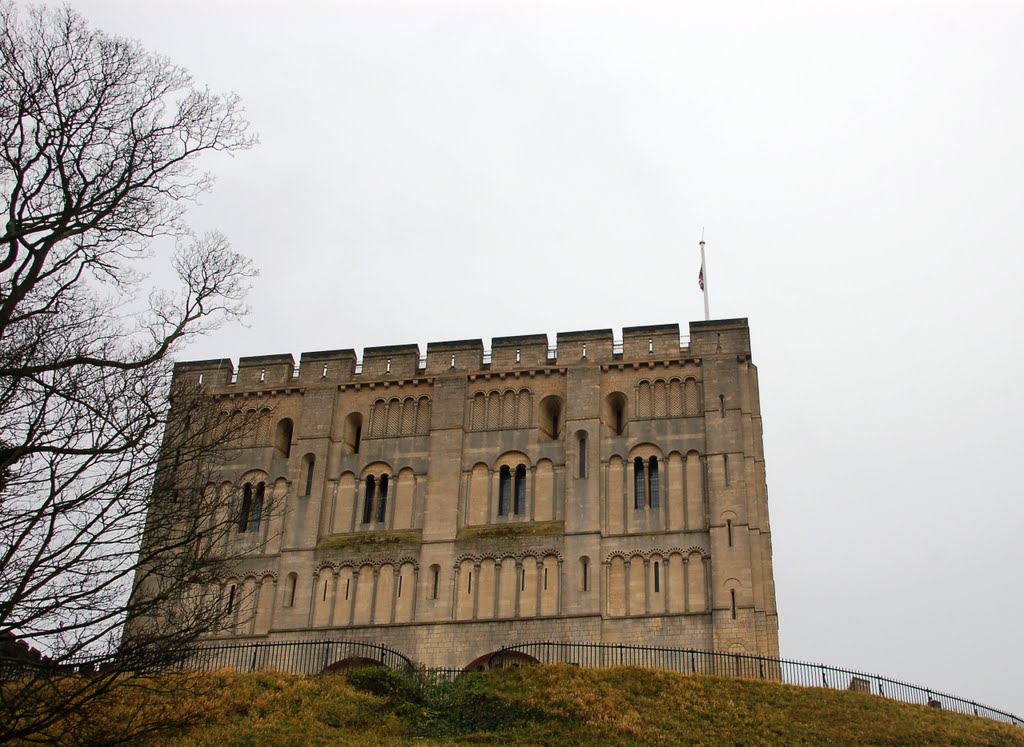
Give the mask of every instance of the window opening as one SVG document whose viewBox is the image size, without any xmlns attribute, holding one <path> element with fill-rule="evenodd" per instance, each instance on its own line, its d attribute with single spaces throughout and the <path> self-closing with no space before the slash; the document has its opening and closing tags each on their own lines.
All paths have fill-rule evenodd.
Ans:
<svg viewBox="0 0 1024 747">
<path fill-rule="evenodd" d="M 432 587 L 432 599 L 438 599 L 439 575 L 439 569 L 435 567 L 433 570 Z"/>
<path fill-rule="evenodd" d="M 579 442 L 579 472 L 578 476 L 581 480 L 586 477 L 586 437 L 580 437 Z"/>
<path fill-rule="evenodd" d="M 472 580 L 473 574 L 471 570 L 469 573 L 468 571 L 468 577 L 467 594 L 473 593 L 472 592 Z"/>
<path fill-rule="evenodd" d="M 660 564 L 657 560 L 654 564 L 654 593 L 660 593 Z"/>
<path fill-rule="evenodd" d="M 252 485 L 247 483 L 243 487 L 243 495 L 238 522 L 238 531 L 241 533 L 246 531 L 248 526 L 252 505 Z"/>
<path fill-rule="evenodd" d="M 526 571 L 524 567 L 521 572 L 521 591 L 525 591 L 525 583 Z"/>
<path fill-rule="evenodd" d="M 359 452 L 361 437 L 361 425 L 356 427 L 354 441 L 354 453 L 358 454 Z"/>
<path fill-rule="evenodd" d="M 588 577 L 588 563 L 585 559 L 582 563 L 582 591 L 588 591 L 589 580 Z"/>
<path fill-rule="evenodd" d="M 653 338 L 649 338 L 648 343 L 648 351 L 649 353 L 653 353 Z"/>
<path fill-rule="evenodd" d="M 731 547 L 733 546 L 733 528 L 732 521 L 730 518 L 727 522 L 727 530 L 728 546 Z"/>
<path fill-rule="evenodd" d="M 585 342 L 582 346 L 582 358 L 586 358 L 587 356 L 587 347 Z"/>
<path fill-rule="evenodd" d="M 265 381 L 266 377 L 266 369 L 261 369 L 260 378 L 261 382 Z"/>
<path fill-rule="evenodd" d="M 545 592 L 548 588 L 548 568 L 545 567 L 544 569 L 543 588 Z"/>
<path fill-rule="evenodd" d="M 326 363 L 323 367 L 322 374 L 322 378 L 326 378 L 328 373 L 328 366 Z"/>
<path fill-rule="evenodd" d="M 226 613 L 231 614 L 233 610 L 236 591 L 236 586 L 232 585 L 229 590 L 228 600 L 227 605 Z"/>
<path fill-rule="evenodd" d="M 452 352 L 450 366 L 451 368 L 455 368 L 456 362 L 456 355 Z"/>
<path fill-rule="evenodd" d="M 344 599 L 347 601 L 349 598 L 351 579 L 346 579 L 346 583 Z"/>
<path fill-rule="evenodd" d="M 289 592 L 287 604 L 288 608 L 294 606 L 297 582 L 297 575 L 293 573 L 289 575 Z"/>
<path fill-rule="evenodd" d="M 398 577 L 398 582 L 397 597 L 401 598 L 403 577 L 400 573 Z"/>
<path fill-rule="evenodd" d="M 729 486 L 730 482 L 729 469 L 729 464 L 728 455 L 723 455 L 723 463 L 724 481 L 726 486 Z"/>
<path fill-rule="evenodd" d="M 326 601 L 329 581 L 325 579 L 323 591 L 322 596 L 322 601 Z"/>
<path fill-rule="evenodd" d="M 362 523 L 366 524 L 370 523 L 373 517 L 373 503 L 375 488 L 375 478 L 371 475 L 366 478 L 363 510 Z"/>
<path fill-rule="evenodd" d="M 204 374 L 202 373 L 200 373 L 198 377 L 198 384 L 203 384 L 203 378 Z"/>
<path fill-rule="evenodd" d="M 514 513 L 517 515 L 525 515 L 526 472 L 525 465 L 517 465 L 515 472 L 515 496 Z"/>
<path fill-rule="evenodd" d="M 521 360 L 521 353 L 520 349 L 517 348 L 515 354 L 515 362 L 520 364 Z"/>
<path fill-rule="evenodd" d="M 735 590 L 730 590 L 731 598 L 731 615 L 732 619 L 736 619 L 737 615 L 736 606 L 736 594 Z"/>
<path fill-rule="evenodd" d="M 310 458 L 307 466 L 307 470 L 305 490 L 305 495 L 310 497 L 312 490 L 314 467 L 315 462 L 313 458 Z"/>
<path fill-rule="evenodd" d="M 643 509 L 645 505 L 645 487 L 644 466 L 642 458 L 636 457 L 634 461 L 634 509 Z"/>
<path fill-rule="evenodd" d="M 725 411 L 724 394 L 719 394 L 720 406 L 720 416 L 724 418 L 725 416 Z"/>
<path fill-rule="evenodd" d="M 387 358 L 386 365 L 386 373 L 390 373 L 391 371 L 391 358 Z"/>
<path fill-rule="evenodd" d="M 510 507 L 511 497 L 511 473 L 509 467 L 506 465 L 500 468 L 499 479 L 498 514 L 500 516 L 508 515 Z"/>
<path fill-rule="evenodd" d="M 649 461 L 649 503 L 650 507 L 655 508 L 659 507 L 660 503 L 660 488 L 658 458 L 652 456 Z"/>
<path fill-rule="evenodd" d="M 386 512 L 388 493 L 389 480 L 388 475 L 382 475 L 380 479 L 379 488 L 379 495 L 377 505 L 376 521 L 379 523 L 386 521 Z"/>
<path fill-rule="evenodd" d="M 263 508 L 265 492 L 265 483 L 261 482 L 256 486 L 255 497 L 252 503 L 252 511 L 250 516 L 249 527 L 249 532 L 258 532 L 261 520 Z"/>
</svg>

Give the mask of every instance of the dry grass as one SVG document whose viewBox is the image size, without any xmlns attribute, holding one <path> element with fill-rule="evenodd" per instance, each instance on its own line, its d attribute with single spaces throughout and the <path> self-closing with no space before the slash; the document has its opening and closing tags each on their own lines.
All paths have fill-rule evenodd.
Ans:
<svg viewBox="0 0 1024 747">
<path fill-rule="evenodd" d="M 454 683 L 425 687 L 417 679 L 387 670 L 364 670 L 343 676 L 300 677 L 267 673 L 240 675 L 225 673 L 204 674 L 199 692 L 172 677 L 161 678 L 167 692 L 159 697 L 140 698 L 137 689 L 121 688 L 90 714 L 80 742 L 97 744 L 116 741 L 120 723 L 144 721 L 151 714 L 168 720 L 169 729 L 160 738 L 150 734 L 141 741 L 172 747 L 228 747 L 234 745 L 630 745 L 1024 745 L 1024 730 L 985 719 L 903 704 L 862 693 L 793 687 L 772 683 L 697 676 L 634 668 L 589 670 L 561 665 L 471 674 Z"/>
</svg>

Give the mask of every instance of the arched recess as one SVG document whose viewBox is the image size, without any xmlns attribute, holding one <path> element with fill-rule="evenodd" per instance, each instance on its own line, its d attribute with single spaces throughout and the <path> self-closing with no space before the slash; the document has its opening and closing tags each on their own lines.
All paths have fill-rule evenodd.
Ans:
<svg viewBox="0 0 1024 747">
<path fill-rule="evenodd" d="M 288 458 L 290 455 L 291 444 L 293 435 L 293 421 L 289 418 L 282 418 L 277 424 L 275 434 L 274 455 L 278 458 Z"/>
<path fill-rule="evenodd" d="M 563 423 L 563 417 L 564 403 L 561 397 L 554 395 L 549 395 L 541 400 L 540 405 L 540 410 L 539 427 L 542 433 L 550 440 L 554 440 L 559 439 Z"/>
<path fill-rule="evenodd" d="M 335 626 L 346 626 L 352 624 L 354 586 L 357 574 L 351 565 L 341 566 L 338 572 L 337 590 L 334 601 L 333 618 Z"/>
<path fill-rule="evenodd" d="M 409 529 L 413 527 L 414 515 L 415 475 L 411 468 L 406 467 L 399 472 L 395 491 L 395 500 L 392 529 Z"/>
<path fill-rule="evenodd" d="M 493 558 L 484 558 L 481 562 L 479 568 L 479 578 L 476 582 L 479 587 L 477 591 L 477 619 L 489 619 L 495 617 L 496 566 Z"/>
<path fill-rule="evenodd" d="M 343 445 L 342 449 L 344 454 L 358 454 L 360 450 L 362 437 L 363 415 L 358 412 L 353 412 L 348 414 L 344 421 L 343 432 Z"/>
<path fill-rule="evenodd" d="M 609 435 L 616 436 L 625 435 L 628 418 L 628 400 L 625 394 L 621 392 L 613 392 L 605 396 L 603 412 L 603 421 L 608 430 Z"/>
<path fill-rule="evenodd" d="M 616 534 L 624 532 L 623 517 L 624 485 L 624 466 L 622 458 L 616 454 L 609 458 L 607 472 L 607 482 L 606 493 L 607 507 L 606 516 L 608 533 Z"/>
<path fill-rule="evenodd" d="M 396 623 L 412 622 L 413 613 L 413 601 L 415 594 L 415 569 L 412 563 L 406 561 L 400 565 L 398 586 L 396 590 L 396 601 L 394 619 Z"/>
<path fill-rule="evenodd" d="M 370 623 L 372 605 L 374 601 L 374 568 L 369 565 L 363 565 L 358 572 L 358 576 L 355 582 L 356 590 L 354 597 L 353 625 L 365 625 Z"/>
<path fill-rule="evenodd" d="M 647 608 L 650 614 L 664 614 L 666 610 L 666 570 L 665 558 L 659 553 L 654 553 L 648 558 L 647 567 L 648 578 L 647 587 L 649 591 Z"/>
<path fill-rule="evenodd" d="M 539 584 L 539 571 L 537 558 L 528 555 L 523 558 L 519 581 L 519 617 L 534 617 L 537 613 L 538 590 Z"/>
<path fill-rule="evenodd" d="M 477 463 L 472 467 L 469 488 L 469 503 L 467 511 L 467 525 L 479 525 L 487 523 L 489 516 L 488 511 L 490 499 L 489 484 L 489 469 L 485 463 Z"/>
<path fill-rule="evenodd" d="M 635 554 L 630 560 L 628 571 L 629 575 L 629 602 L 626 613 L 633 616 L 645 614 L 646 604 L 646 590 L 645 565 L 643 557 Z"/>
<path fill-rule="evenodd" d="M 561 584 L 560 573 L 560 567 L 557 557 L 548 554 L 543 560 L 539 582 L 541 586 L 541 606 L 540 615 L 545 616 L 551 616 L 558 613 Z"/>
<path fill-rule="evenodd" d="M 703 556 L 699 552 L 693 551 L 688 554 L 687 569 L 687 596 L 689 612 L 703 612 L 707 610 L 707 592 L 706 588 L 707 582 L 706 573 Z"/>
<path fill-rule="evenodd" d="M 673 452 L 668 455 L 667 462 L 667 484 L 666 488 L 668 504 L 669 528 L 673 531 L 679 531 L 685 529 L 685 501 L 684 478 L 684 460 L 679 452 Z"/>
<path fill-rule="evenodd" d="M 329 566 L 320 569 L 315 587 L 313 591 L 314 595 L 313 606 L 313 627 L 325 627 L 329 624 L 331 608 L 334 604 L 333 590 L 334 576 L 333 569 Z"/>
<path fill-rule="evenodd" d="M 335 501 L 335 507 L 330 529 L 330 533 L 340 533 L 352 531 L 352 524 L 356 486 L 356 478 L 354 472 L 346 471 L 341 474 L 338 479 Z"/>
<path fill-rule="evenodd" d="M 394 565 L 387 563 L 380 566 L 377 575 L 376 597 L 374 601 L 374 611 L 373 620 L 374 624 L 387 624 L 391 622 L 391 618 L 397 582 Z"/>
<path fill-rule="evenodd" d="M 537 462 L 535 477 L 535 520 L 540 521 L 554 520 L 556 515 L 554 498 L 555 480 L 553 465 L 549 459 L 542 459 Z"/>
<path fill-rule="evenodd" d="M 455 619 L 464 620 L 472 618 L 474 589 L 478 582 L 474 569 L 474 563 L 472 559 L 463 559 L 459 565 L 458 570 L 455 604 Z"/>
<path fill-rule="evenodd" d="M 704 507 L 704 490 L 703 467 L 700 455 L 697 451 L 690 451 L 686 454 L 685 465 L 685 492 L 686 514 L 686 529 L 691 530 L 702 530 L 706 528 L 706 523 Z"/>
<path fill-rule="evenodd" d="M 684 566 L 682 552 L 671 552 L 668 558 L 669 573 L 667 579 L 668 601 L 668 612 L 673 613 L 678 613 L 686 611 L 686 585 L 685 576 L 686 570 Z"/>
<path fill-rule="evenodd" d="M 608 616 L 619 617 L 626 615 L 626 606 L 625 602 L 626 594 L 626 575 L 625 562 L 623 557 L 616 555 L 611 558 L 608 567 Z"/>
<path fill-rule="evenodd" d="M 497 602 L 497 617 L 504 618 L 512 618 L 515 614 L 515 602 L 517 586 L 520 582 L 514 557 L 504 557 L 501 562 L 500 570 L 496 568 L 496 573 L 501 592 Z"/>
</svg>

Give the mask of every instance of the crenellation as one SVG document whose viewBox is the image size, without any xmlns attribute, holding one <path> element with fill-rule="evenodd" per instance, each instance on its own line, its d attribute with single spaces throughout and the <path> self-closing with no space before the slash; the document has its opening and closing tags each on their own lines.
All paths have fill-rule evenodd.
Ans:
<svg viewBox="0 0 1024 747">
<path fill-rule="evenodd" d="M 238 578 L 254 590 L 254 614 L 220 637 L 225 640 L 293 640 L 332 636 L 382 643 L 428 665 L 463 667 L 508 643 L 529 639 L 579 640 L 778 653 L 777 629 L 756 367 L 751 363 L 746 319 L 690 323 L 690 347 L 681 347 L 678 324 L 624 328 L 620 345 L 610 328 L 559 333 L 554 357 L 545 334 L 493 338 L 489 357 L 481 339 L 430 342 L 423 357 L 417 344 L 364 348 L 361 365 L 351 348 L 303 353 L 297 375 L 290 354 L 242 358 L 236 374 L 228 358 L 177 364 L 175 380 L 199 380 L 218 401 L 222 418 L 248 418 L 253 425 L 226 453 L 215 483 L 228 492 L 245 484 L 270 486 L 279 513 L 237 523 L 247 528 L 229 540 L 233 548 L 254 553 L 240 562 Z M 268 542 L 258 555 L 252 527 Z"/>
</svg>

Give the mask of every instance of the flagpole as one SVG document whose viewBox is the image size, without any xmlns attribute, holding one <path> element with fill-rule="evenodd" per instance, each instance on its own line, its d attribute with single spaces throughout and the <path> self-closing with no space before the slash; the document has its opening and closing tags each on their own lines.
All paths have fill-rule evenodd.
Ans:
<svg viewBox="0 0 1024 747">
<path fill-rule="evenodd" d="M 699 243 L 701 254 L 701 264 L 702 286 L 704 301 L 705 321 L 710 321 L 708 290 L 708 275 L 705 257 L 705 251 L 704 230 L 702 227 L 702 236 Z"/>
</svg>

